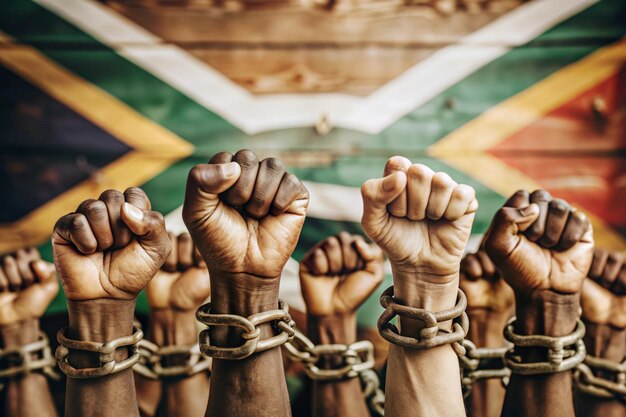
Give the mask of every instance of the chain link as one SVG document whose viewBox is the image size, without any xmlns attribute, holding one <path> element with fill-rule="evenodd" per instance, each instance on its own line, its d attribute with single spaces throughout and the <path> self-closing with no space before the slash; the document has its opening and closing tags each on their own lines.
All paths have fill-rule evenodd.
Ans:
<svg viewBox="0 0 626 417">
<path fill-rule="evenodd" d="M 581 392 L 591 395 L 603 398 L 612 398 L 616 397 L 626 399 L 626 361 L 620 363 L 597 357 L 587 355 L 583 363 L 578 366 L 574 373 L 574 379 L 577 389 Z M 611 374 L 611 377 L 602 377 L 596 374 L 601 373 Z"/>
<path fill-rule="evenodd" d="M 187 346 L 177 346 L 173 345 L 161 347 L 145 339 L 139 342 L 139 351 L 140 359 L 138 363 L 133 367 L 133 371 L 149 379 L 158 380 L 169 378 L 181 378 L 188 377 L 203 372 L 210 372 L 212 362 L 211 358 L 202 355 L 200 351 L 199 345 Z M 178 359 L 185 356 L 186 363 L 182 365 L 169 365 L 174 362 L 173 359 Z"/>
<path fill-rule="evenodd" d="M 143 331 L 139 328 L 134 326 L 134 332 L 132 335 L 123 337 L 104 343 L 85 341 L 80 341 L 68 339 L 65 335 L 67 327 L 59 330 L 57 334 L 57 338 L 59 345 L 56 350 L 55 354 L 59 367 L 64 374 L 72 378 L 81 379 L 96 378 L 116 373 L 132 367 L 139 361 L 140 357 L 138 350 L 138 345 L 143 337 Z M 92 368 L 75 368 L 67 361 L 71 350 L 79 350 L 98 353 L 99 357 L 100 366 Z M 115 357 L 116 349 L 126 346 L 129 350 L 129 357 L 121 362 L 116 362 Z"/>
<path fill-rule="evenodd" d="M 389 286 L 380 297 L 380 304 L 385 308 L 378 321 L 378 329 L 381 336 L 389 342 L 402 347 L 416 349 L 426 349 L 446 344 L 451 344 L 457 355 L 462 356 L 466 353 L 461 342 L 465 337 L 469 328 L 469 320 L 465 312 L 467 301 L 465 295 L 461 289 L 458 290 L 456 305 L 451 309 L 434 313 L 424 309 L 405 306 L 397 303 L 394 299 L 394 286 Z M 396 315 L 420 321 L 424 326 L 417 337 L 409 337 L 400 335 L 396 326 L 390 322 Z M 453 321 L 452 332 L 440 329 L 438 325 L 449 320 Z"/>
<path fill-rule="evenodd" d="M 469 397 L 473 385 L 476 381 L 488 379 L 500 379 L 504 387 L 507 387 L 511 372 L 506 366 L 504 362 L 504 358 L 507 351 L 511 349 L 512 345 L 495 348 L 478 348 L 474 343 L 466 339 L 462 342 L 467 354 L 459 356 L 459 360 L 461 371 L 461 378 L 464 398 Z M 493 367 L 493 362 L 497 362 L 497 367 Z"/>
<path fill-rule="evenodd" d="M 229 314 L 211 314 L 211 303 L 207 303 L 199 308 L 196 313 L 197 320 L 209 327 L 202 331 L 199 336 L 201 353 L 212 358 L 232 360 L 247 358 L 253 354 L 280 346 L 293 339 L 295 334 L 295 322 L 291 319 L 286 302 L 279 300 L 279 309 L 254 314 L 246 318 L 241 316 Z M 211 345 L 210 336 L 210 326 L 231 326 L 243 328 L 241 337 L 244 341 L 239 347 L 220 347 Z M 260 330 L 258 326 L 266 323 L 272 323 L 279 333 L 265 340 L 260 340 Z"/>
<path fill-rule="evenodd" d="M 0 372 L 0 380 L 6 380 L 18 375 L 26 374 L 30 372 L 39 371 L 51 379 L 56 380 L 60 380 L 61 376 L 56 371 L 56 361 L 51 352 L 49 341 L 45 333 L 39 332 L 37 341 L 32 342 L 21 346 L 10 348 L 0 349 L 0 362 L 4 365 Z M 5 384 L 0 384 L 1 391 Z"/>
<path fill-rule="evenodd" d="M 514 332 L 514 324 L 516 319 L 514 316 L 508 323 L 504 330 L 504 336 L 507 341 L 514 344 L 517 347 L 533 347 L 548 348 L 547 361 L 541 362 L 524 363 L 520 355 L 516 353 L 515 348 L 508 351 L 505 355 L 505 363 L 512 373 L 524 375 L 531 375 L 561 372 L 573 369 L 583 362 L 586 354 L 586 350 L 582 340 L 585 333 L 585 324 L 578 318 L 575 330 L 566 336 L 556 337 L 541 335 L 519 335 Z"/>
</svg>

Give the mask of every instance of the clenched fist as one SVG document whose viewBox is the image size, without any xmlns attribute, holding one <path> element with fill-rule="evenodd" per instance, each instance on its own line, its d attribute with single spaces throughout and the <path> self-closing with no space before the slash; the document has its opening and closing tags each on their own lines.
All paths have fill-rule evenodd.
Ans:
<svg viewBox="0 0 626 417">
<path fill-rule="evenodd" d="M 67 296 L 68 300 L 77 301 L 106 298 L 110 299 L 133 300 L 154 276 L 169 255 L 171 248 L 171 243 L 165 228 L 163 217 L 160 213 L 152 211 L 150 202 L 146 194 L 140 188 L 129 188 L 123 193 L 113 190 L 104 191 L 98 200 L 90 199 L 80 204 L 75 212 L 61 217 L 56 223 L 52 236 L 55 263 Z"/>
<path fill-rule="evenodd" d="M 363 184 L 362 191 L 364 206 L 362 225 L 368 236 L 381 247 L 389 259 L 395 272 L 418 274 L 423 279 L 438 282 L 451 282 L 458 277 L 460 261 L 470 234 L 474 216 L 478 206 L 473 188 L 462 184 L 458 184 L 443 172 L 434 172 L 429 168 L 420 164 L 413 164 L 404 157 L 397 156 L 389 159 L 385 168 L 385 177 L 369 180 Z"/>
<path fill-rule="evenodd" d="M 197 251 L 188 233 L 183 233 L 177 237 L 170 233 L 170 239 L 172 243 L 172 251 L 161 269 L 147 287 L 147 295 L 149 304 L 152 309 L 159 309 L 194 310 L 210 295 L 210 281 L 206 265 Z"/>
<path fill-rule="evenodd" d="M 495 266 L 485 251 L 481 249 L 477 253 L 465 255 L 461 263 L 460 286 L 466 295 L 469 309 L 477 308 L 490 310 L 497 313 L 501 313 L 509 311 L 514 304 L 514 295 L 512 290 L 506 282 L 502 279 Z"/>
<path fill-rule="evenodd" d="M 581 297 L 581 302 L 584 318 L 589 322 L 611 326 L 622 329 L 626 328 L 626 266 L 624 256 L 616 252 L 610 252 L 600 248 L 595 248 L 592 264 L 588 274 L 588 279 L 584 280 Z"/>
<path fill-rule="evenodd" d="M 39 319 L 44 313 L 50 303 L 58 293 L 59 285 L 56 276 L 54 265 L 40 259 L 38 250 L 32 247 L 20 250 L 14 254 L 8 255 L 3 258 L 0 268 L 0 326 L 5 326 L 10 324 L 32 319 Z"/>
<path fill-rule="evenodd" d="M 591 226 L 585 214 L 572 208 L 567 202 L 559 199 L 553 199 L 547 191 L 541 190 L 530 193 L 521 189 L 511 197 L 497 213 L 492 223 L 485 242 L 485 248 L 507 282 L 521 295 L 530 295 L 537 290 L 552 290 L 562 294 L 573 294 L 579 292 L 584 278 L 590 266 L 593 252 L 593 240 Z"/>
<path fill-rule="evenodd" d="M 383 264 L 382 251 L 375 244 L 368 245 L 362 237 L 343 232 L 335 236 L 330 237 L 319 243 L 306 254 L 300 264 L 300 280 L 303 297 L 307 307 L 307 314 L 314 316 L 322 316 L 341 315 L 354 313 L 361 304 L 369 297 L 382 281 L 383 277 Z"/>
<path fill-rule="evenodd" d="M 248 150 L 241 150 L 234 155 L 224 152 L 216 154 L 209 163 L 195 166 L 189 173 L 183 213 L 183 219 L 208 266 L 212 276 L 219 274 L 248 274 L 263 278 L 275 278 L 279 277 L 297 242 L 304 220 L 309 201 L 308 192 L 296 176 L 286 172 L 280 159 L 270 158 L 260 161 L 254 153 Z"/>
</svg>

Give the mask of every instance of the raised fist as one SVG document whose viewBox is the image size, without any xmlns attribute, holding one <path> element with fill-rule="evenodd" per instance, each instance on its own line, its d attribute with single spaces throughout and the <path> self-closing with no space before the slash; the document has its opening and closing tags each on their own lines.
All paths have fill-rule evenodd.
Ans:
<svg viewBox="0 0 626 417">
<path fill-rule="evenodd" d="M 0 326 L 6 325 L 30 319 L 37 319 L 42 316 L 50 303 L 58 293 L 59 285 L 56 276 L 54 265 L 42 260 L 36 248 L 21 249 L 14 254 L 8 255 L 3 258 L 0 268 Z"/>
<path fill-rule="evenodd" d="M 583 312 L 583 317 L 586 321 L 598 324 L 611 325 L 618 328 L 626 328 L 626 266 L 624 256 L 617 252 L 611 252 L 597 247 L 594 252 L 593 260 L 588 275 L 588 279 L 584 280 L 581 297 L 581 304 Z"/>
<path fill-rule="evenodd" d="M 196 165 L 189 173 L 183 211 L 183 218 L 212 275 L 222 273 L 229 274 L 246 273 L 262 278 L 275 278 L 279 277 L 297 242 L 304 220 L 309 201 L 308 192 L 296 176 L 286 172 L 280 159 L 270 158 L 260 161 L 254 153 L 248 150 L 241 150 L 234 155 L 224 152 L 216 154 L 208 164 Z"/>
<path fill-rule="evenodd" d="M 383 262 L 382 251 L 375 245 L 366 243 L 362 236 L 351 235 L 346 232 L 342 232 L 336 236 L 329 237 L 316 245 L 305 255 L 300 264 L 300 280 L 303 297 L 307 307 L 307 314 L 314 316 L 340 315 L 354 313 L 363 302 L 369 297 L 382 281 L 383 277 Z"/>
<path fill-rule="evenodd" d="M 188 232 L 181 234 L 177 237 L 170 233 L 170 239 L 172 243 L 172 251 L 162 267 L 147 287 L 147 295 L 149 304 L 152 309 L 194 310 L 206 300 L 210 294 L 210 280 L 206 265 L 197 251 Z"/>
<path fill-rule="evenodd" d="M 171 243 L 165 228 L 163 217 L 160 213 L 152 211 L 149 199 L 141 189 L 132 187 L 123 192 L 108 190 L 101 194 L 98 200 L 87 200 L 80 204 L 75 212 L 61 217 L 56 223 L 52 236 L 55 263 L 68 299 L 75 301 L 105 298 L 130 300 L 135 298 L 154 276 L 169 255 L 171 248 Z"/>
<path fill-rule="evenodd" d="M 512 290 L 508 284 L 502 279 L 495 266 L 485 251 L 482 249 L 475 253 L 466 255 L 461 262 L 460 281 L 460 287 L 467 296 L 468 308 L 477 308 L 490 310 L 495 312 L 502 313 L 509 311 L 514 304 L 514 295 Z"/>
<path fill-rule="evenodd" d="M 446 173 L 433 171 L 424 165 L 414 164 L 404 157 L 397 156 L 389 159 L 386 165 L 384 178 L 368 180 L 362 186 L 364 209 L 362 220 L 362 226 L 369 237 L 380 246 L 390 260 L 394 271 L 420 275 L 422 279 L 433 279 L 437 282 L 451 282 L 457 278 L 461 259 L 470 234 L 474 216 L 478 206 L 473 187 L 454 182 Z"/>
<path fill-rule="evenodd" d="M 562 294 L 573 294 L 579 291 L 591 263 L 593 251 L 593 241 L 591 225 L 584 213 L 576 210 L 563 200 L 553 199 L 547 191 L 538 190 L 530 194 L 523 189 L 514 194 L 496 214 L 485 240 L 485 249 L 506 281 L 512 286 L 516 293 L 530 295 L 536 290 L 553 290 Z"/>
</svg>

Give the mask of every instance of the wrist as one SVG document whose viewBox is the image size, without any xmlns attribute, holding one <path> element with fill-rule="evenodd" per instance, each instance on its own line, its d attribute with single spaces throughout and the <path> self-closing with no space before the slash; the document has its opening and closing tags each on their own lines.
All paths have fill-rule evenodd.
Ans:
<svg viewBox="0 0 626 417">
<path fill-rule="evenodd" d="M 506 342 L 503 336 L 503 330 L 513 313 L 511 310 L 507 311 L 496 311 L 486 308 L 468 308 L 466 312 L 471 323 L 467 337 L 478 347 L 493 347 L 495 348 L 504 346 Z"/>
<path fill-rule="evenodd" d="M 148 329 L 148 336 L 150 340 L 160 346 L 171 346 L 175 345 L 182 346 L 190 346 L 196 344 L 198 340 L 198 334 L 196 325 L 195 310 L 159 309 L 151 309 L 150 313 Z"/>
<path fill-rule="evenodd" d="M 515 331 L 520 334 L 527 335 L 532 335 L 563 336 L 569 334 L 575 329 L 580 309 L 580 300 L 579 293 L 571 294 L 561 294 L 551 290 L 536 290 L 529 295 L 520 295 L 516 294 L 516 318 Z"/>
<path fill-rule="evenodd" d="M 211 309 L 213 313 L 222 314 L 233 314 L 246 317 L 252 314 L 277 309 L 278 307 L 278 296 L 280 277 L 270 278 L 262 278 L 251 274 L 239 273 L 216 273 L 210 272 L 211 288 Z"/>
<path fill-rule="evenodd" d="M 72 339 L 80 341 L 88 341 L 105 343 L 118 338 L 131 335 L 133 331 L 135 300 L 103 299 L 80 301 L 67 300 L 69 323 L 67 336 Z M 93 367 L 99 367 L 98 354 L 78 350 L 70 353 L 69 360 L 72 365 L 78 368 Z M 128 358 L 128 349 L 119 349 L 116 353 L 116 362 Z"/>
<path fill-rule="evenodd" d="M 5 325 L 0 327 L 0 346 L 3 348 L 7 348 L 18 347 L 38 340 L 39 332 L 40 328 L 38 319 L 29 319 L 20 321 Z"/>
<path fill-rule="evenodd" d="M 602 324 L 590 323 L 586 323 L 586 331 L 584 339 L 586 348 L 589 355 L 621 363 L 624 359 L 624 352 L 626 349 L 626 329 L 618 328 Z"/>
<path fill-rule="evenodd" d="M 350 344 L 356 342 L 357 338 L 357 327 L 356 312 L 342 315 L 316 316 L 307 316 L 307 332 L 310 339 L 316 344 Z"/>
</svg>

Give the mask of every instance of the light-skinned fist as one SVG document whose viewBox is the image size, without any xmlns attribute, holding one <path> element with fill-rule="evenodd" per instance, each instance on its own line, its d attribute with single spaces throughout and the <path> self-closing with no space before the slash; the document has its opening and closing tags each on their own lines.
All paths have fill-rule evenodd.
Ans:
<svg viewBox="0 0 626 417">
<path fill-rule="evenodd" d="M 306 305 L 308 314 L 314 316 L 324 316 L 343 315 L 355 313 L 358 308 L 374 291 L 381 284 L 383 277 L 383 260 L 382 251 L 376 245 L 367 243 L 362 236 L 352 235 L 346 232 L 342 232 L 318 243 L 304 256 L 300 264 L 300 280 L 303 297 Z"/>
<path fill-rule="evenodd" d="M 41 260 L 38 249 L 32 248 L 22 249 L 13 254 L 4 256 L 0 265 L 0 327 L 21 321 L 40 318 L 59 291 L 59 286 L 56 276 L 56 272 L 53 264 Z"/>
<path fill-rule="evenodd" d="M 434 171 L 422 164 L 412 164 L 407 158 L 396 156 L 389 159 L 386 165 L 383 178 L 367 180 L 362 187 L 364 210 L 362 221 L 363 229 L 372 240 L 380 246 L 391 262 L 394 273 L 419 276 L 421 280 L 432 281 L 436 283 L 455 281 L 458 277 L 460 262 L 471 231 L 472 224 L 478 205 L 473 188 L 467 185 L 456 183 L 447 173 Z"/>
<path fill-rule="evenodd" d="M 171 248 L 171 243 L 165 228 L 163 216 L 159 213 L 151 210 L 151 204 L 146 194 L 140 188 L 128 188 L 124 193 L 114 190 L 106 190 L 97 200 L 89 199 L 80 204 L 75 212 L 61 217 L 55 225 L 52 237 L 55 264 L 63 285 L 68 300 L 79 301 L 99 299 L 109 299 L 132 300 L 151 280 L 169 255 Z"/>
</svg>

